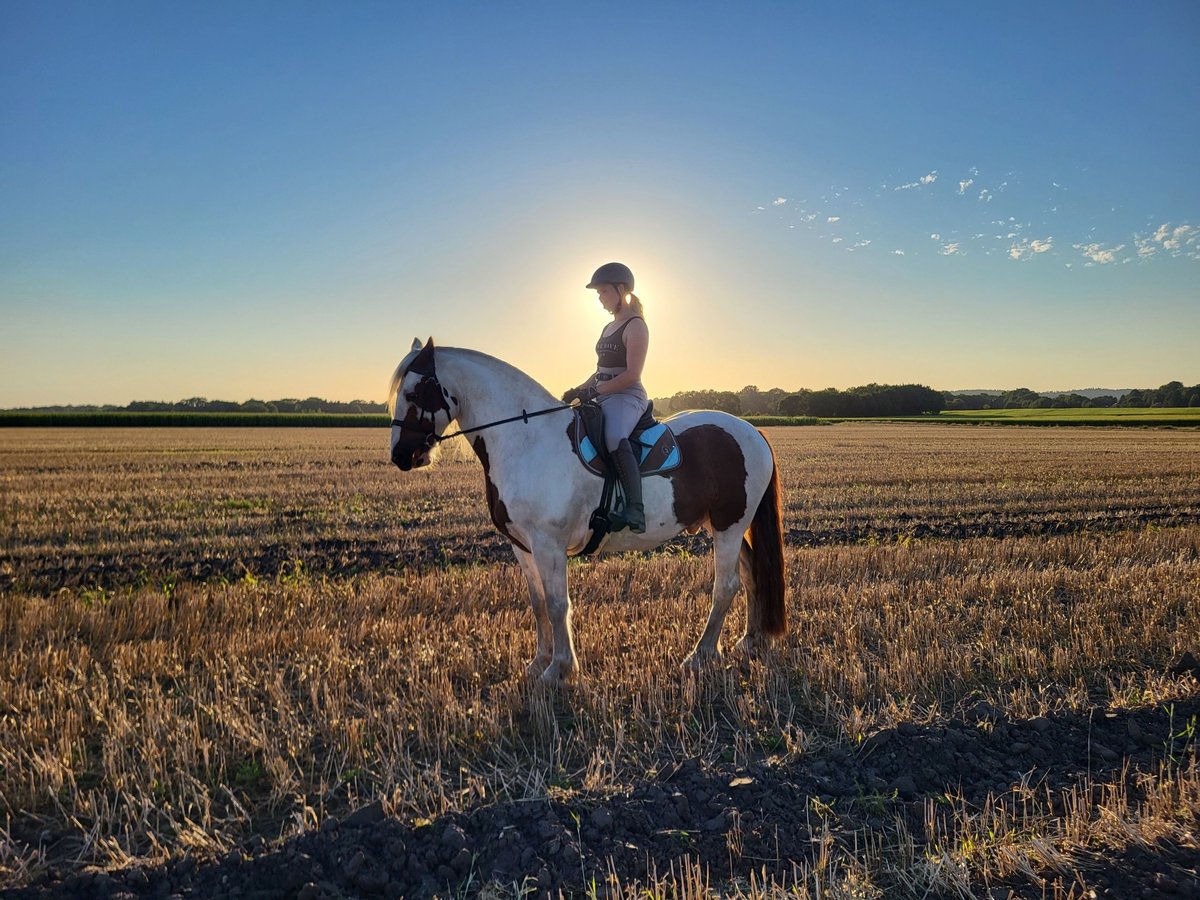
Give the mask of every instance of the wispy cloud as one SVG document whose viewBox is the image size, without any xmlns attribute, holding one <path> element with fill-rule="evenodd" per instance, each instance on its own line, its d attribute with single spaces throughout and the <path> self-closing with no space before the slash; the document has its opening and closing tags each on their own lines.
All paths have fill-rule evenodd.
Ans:
<svg viewBox="0 0 1200 900">
<path fill-rule="evenodd" d="M 1008 251 L 1009 258 L 1016 260 L 1026 260 L 1051 250 L 1053 245 L 1053 237 L 1048 237 L 1043 240 L 1036 240 L 1024 239 L 1013 244 Z"/>
<path fill-rule="evenodd" d="M 1107 265 L 1116 261 L 1121 251 L 1125 248 L 1124 244 L 1111 247 L 1107 247 L 1100 243 L 1090 243 L 1086 244 L 1072 244 L 1073 248 L 1079 250 L 1089 261 L 1086 265 Z"/>
<path fill-rule="evenodd" d="M 1159 243 L 1164 250 L 1175 253 L 1189 246 L 1195 246 L 1200 240 L 1200 228 L 1186 223 L 1174 227 L 1169 223 L 1164 223 L 1157 230 L 1153 236 L 1153 240 Z"/>
<path fill-rule="evenodd" d="M 804 232 L 847 251 L 862 250 L 872 245 L 870 224 L 886 214 L 885 206 L 912 208 L 912 198 L 893 198 L 893 192 L 921 191 L 920 209 L 936 209 L 938 231 L 925 231 L 941 256 L 966 255 L 1028 261 L 1040 256 L 1058 258 L 1068 268 L 1128 264 L 1170 257 L 1200 260 L 1200 225 L 1159 220 L 1142 222 L 1142 231 L 1112 231 L 1111 224 L 1094 217 L 1089 224 L 1072 220 L 1072 210 L 1064 204 L 1072 191 L 1063 180 L 1036 179 L 1041 192 L 1020 189 L 1028 179 L 1016 172 L 1008 172 L 1000 180 L 973 167 L 940 185 L 937 169 L 899 186 L 874 183 L 865 194 L 849 186 L 832 185 L 817 192 L 797 187 L 794 195 L 763 199 L 754 212 L 775 215 L 778 226 Z M 907 240 L 901 232 L 888 239 L 911 246 L 921 241 L 914 220 Z M 955 196 L 976 198 L 984 208 L 949 200 Z M 877 251 L 902 258 L 908 251 L 898 248 Z M 1055 236 L 1036 237 L 1037 231 L 1055 231 Z M 1074 222 L 1079 227 L 1075 234 L 1063 233 Z M 1046 184 L 1055 199 L 1047 203 Z M 849 219 L 833 210 L 850 212 Z"/>
<path fill-rule="evenodd" d="M 911 182 L 895 187 L 894 190 L 897 191 L 909 190 L 929 185 L 937 181 L 938 177 L 937 171 L 935 170 L 915 181 Z"/>
</svg>

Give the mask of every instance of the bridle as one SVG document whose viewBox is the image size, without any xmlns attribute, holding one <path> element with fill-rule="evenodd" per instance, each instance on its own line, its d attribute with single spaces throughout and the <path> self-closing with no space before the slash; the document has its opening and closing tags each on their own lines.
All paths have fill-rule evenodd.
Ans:
<svg viewBox="0 0 1200 900">
<path fill-rule="evenodd" d="M 516 421 L 528 422 L 532 418 L 572 408 L 574 404 L 566 404 L 531 412 L 522 409 L 521 414 L 443 435 L 437 435 L 435 420 L 437 412 L 445 411 L 452 420 L 454 416 L 447 401 L 448 397 L 458 403 L 440 383 L 437 378 L 434 360 L 431 353 L 427 369 L 410 368 L 409 372 L 423 376 L 414 389 L 404 395 L 404 399 L 415 406 L 420 413 L 415 422 L 410 419 L 392 419 L 390 423 L 404 431 L 414 432 L 422 436 L 420 445 L 427 449 L 431 449 L 442 441 Z"/>
</svg>

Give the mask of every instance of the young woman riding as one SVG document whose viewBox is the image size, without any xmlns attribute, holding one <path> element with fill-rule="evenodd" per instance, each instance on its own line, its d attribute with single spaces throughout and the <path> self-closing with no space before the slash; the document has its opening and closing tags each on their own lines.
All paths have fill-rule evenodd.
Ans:
<svg viewBox="0 0 1200 900">
<path fill-rule="evenodd" d="M 604 328 L 596 347 L 598 360 L 596 372 L 580 385 L 563 393 L 562 401 L 568 403 L 576 399 L 598 401 L 603 409 L 605 445 L 613 460 L 625 498 L 623 509 L 611 516 L 611 529 L 615 532 L 627 527 L 634 533 L 643 533 L 646 528 L 639 463 L 628 437 L 648 406 L 648 396 L 640 380 L 648 349 L 649 337 L 641 302 L 634 293 L 634 275 L 625 264 L 611 262 L 596 270 L 586 288 L 595 290 L 604 309 L 613 316 L 613 322 Z"/>
</svg>

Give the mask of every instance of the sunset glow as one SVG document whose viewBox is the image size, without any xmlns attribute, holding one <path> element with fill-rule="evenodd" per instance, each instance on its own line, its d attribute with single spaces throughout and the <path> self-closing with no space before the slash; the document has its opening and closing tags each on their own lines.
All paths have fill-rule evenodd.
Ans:
<svg viewBox="0 0 1200 900">
<path fill-rule="evenodd" d="M 6 4 L 0 45 L 0 316 L 0 407 L 125 402 L 139 399 L 308 397 L 381 400 L 387 376 L 415 336 L 492 353 L 524 369 L 556 393 L 588 373 L 605 315 L 584 285 L 597 264 L 620 259 L 635 271 L 652 336 L 644 382 L 653 397 L 691 388 L 803 388 L 917 381 L 940 389 L 1134 387 L 1200 380 L 1200 180 L 1195 176 L 1200 133 L 1200 7 L 1184 2 L 1149 5 L 1020 4 L 1001 9 L 761 4 L 543 9 L 525 14 L 488 4 L 434 10 L 403 5 L 226 6 L 20 2 Z"/>
</svg>

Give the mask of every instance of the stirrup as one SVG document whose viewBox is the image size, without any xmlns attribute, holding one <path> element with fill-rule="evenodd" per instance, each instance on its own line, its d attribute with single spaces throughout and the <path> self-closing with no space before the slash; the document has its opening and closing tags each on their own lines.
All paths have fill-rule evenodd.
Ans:
<svg viewBox="0 0 1200 900">
<path fill-rule="evenodd" d="M 620 510 L 611 512 L 609 516 L 610 532 L 617 532 L 628 528 L 632 532 L 636 534 L 644 533 L 646 529 L 646 523 L 643 503 L 629 503 Z"/>
</svg>

